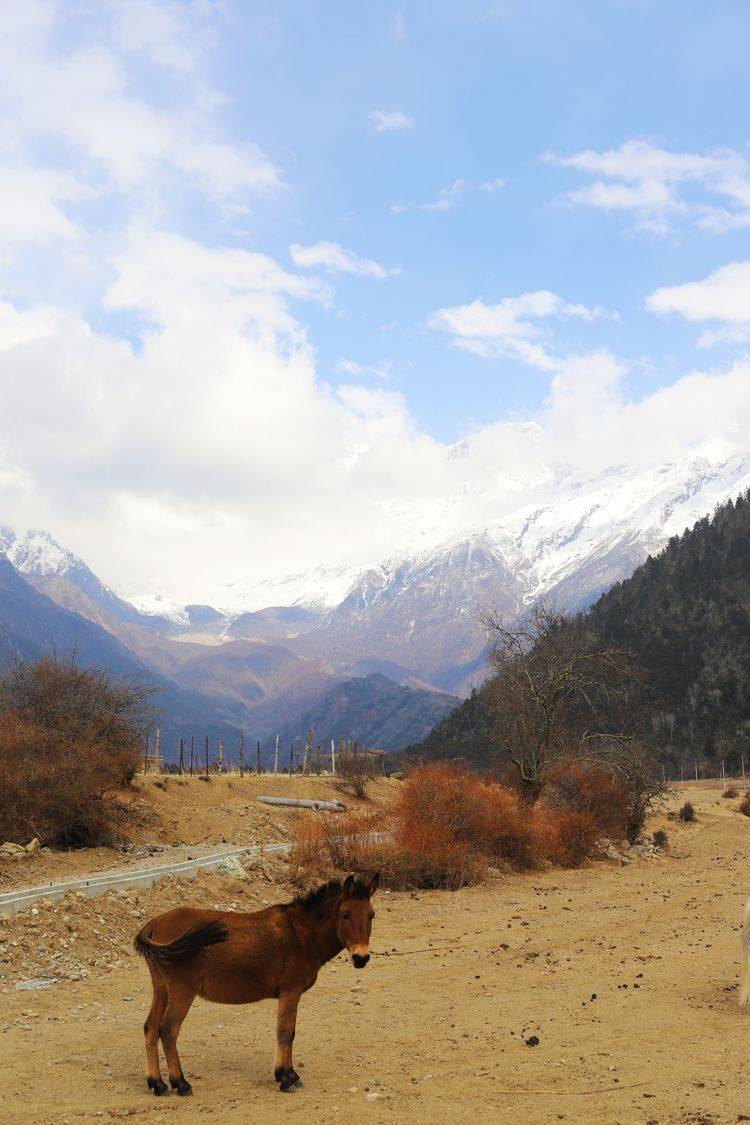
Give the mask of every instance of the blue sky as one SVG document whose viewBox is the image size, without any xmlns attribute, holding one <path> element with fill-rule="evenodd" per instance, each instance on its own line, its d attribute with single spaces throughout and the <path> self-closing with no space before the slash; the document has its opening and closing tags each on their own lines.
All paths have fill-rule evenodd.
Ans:
<svg viewBox="0 0 750 1125">
<path fill-rule="evenodd" d="M 633 232 L 630 216 L 566 204 L 565 194 L 584 185 L 586 176 L 541 162 L 542 153 L 614 148 L 637 136 L 674 151 L 703 152 L 724 146 L 746 152 L 746 114 L 750 84 L 745 50 L 750 14 L 742 4 L 583 2 L 575 5 L 534 0 L 509 4 L 317 5 L 270 5 L 236 14 L 227 38 L 225 87 L 231 91 L 233 128 L 248 130 L 288 170 L 292 186 L 273 215 L 254 230 L 267 250 L 282 261 L 289 241 L 332 239 L 368 257 L 403 268 L 399 277 L 373 287 L 355 279 L 338 283 L 337 316 L 321 310 L 309 318 L 323 376 L 335 380 L 341 355 L 370 366 L 386 360 L 420 424 L 446 442 L 506 413 L 525 415 L 540 407 L 548 382 L 514 360 L 472 361 L 425 328 L 432 310 L 482 297 L 487 303 L 525 290 L 552 289 L 566 299 L 619 312 L 621 320 L 566 330 L 565 341 L 578 350 L 606 343 L 634 365 L 628 382 L 636 395 L 695 363 L 695 332 L 687 325 L 660 321 L 643 308 L 649 291 L 705 275 L 729 260 L 748 257 L 750 233 L 737 230 L 721 237 L 676 224 L 667 236 Z M 428 202 L 457 179 L 467 184 L 451 211 L 391 213 L 394 201 Z M 404 112 L 415 126 L 377 135 L 367 121 L 373 106 Z M 506 185 L 490 194 L 479 185 L 501 178 Z"/>
<path fill-rule="evenodd" d="M 750 422 L 750 155 L 747 132 L 749 11 L 744 3 L 516 0 L 358 5 L 179 0 L 8 0 L 0 54 L 0 364 L 0 500 L 8 524 L 48 526 L 119 588 L 169 589 L 186 598 L 211 597 L 220 583 L 323 564 L 361 562 L 407 547 L 416 518 L 445 536 L 544 496 L 560 470 L 594 477 L 615 463 L 641 468 L 698 454 L 719 459 L 747 451 Z M 446 447 L 469 435 L 473 440 L 459 464 Z"/>
</svg>

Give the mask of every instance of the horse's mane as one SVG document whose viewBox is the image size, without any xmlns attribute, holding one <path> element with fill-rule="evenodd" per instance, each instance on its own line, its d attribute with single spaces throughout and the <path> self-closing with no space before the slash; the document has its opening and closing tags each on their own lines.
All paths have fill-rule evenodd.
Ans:
<svg viewBox="0 0 750 1125">
<path fill-rule="evenodd" d="M 290 903 L 284 904 L 290 906 L 296 906 L 313 911 L 320 909 L 332 899 L 337 897 L 343 892 L 343 882 L 339 879 L 332 879 L 327 882 L 297 895 Z M 369 885 L 356 877 L 351 890 L 351 897 L 357 899 L 367 899 L 369 895 Z"/>
</svg>

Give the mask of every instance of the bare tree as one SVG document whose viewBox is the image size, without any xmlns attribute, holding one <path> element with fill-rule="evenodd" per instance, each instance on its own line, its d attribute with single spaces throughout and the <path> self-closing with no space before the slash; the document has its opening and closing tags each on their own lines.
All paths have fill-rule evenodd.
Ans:
<svg viewBox="0 0 750 1125">
<path fill-rule="evenodd" d="M 605 758 L 614 740 L 621 741 L 629 735 L 628 701 L 637 674 L 625 650 L 592 644 L 581 619 L 570 619 L 549 606 L 538 602 L 525 616 L 508 625 L 493 611 L 481 617 L 491 640 L 494 674 L 486 688 L 495 716 L 496 743 L 517 768 L 530 800 L 535 800 L 541 792 L 548 769 L 564 759 Z"/>
<path fill-rule="evenodd" d="M 336 765 L 336 777 L 339 788 L 349 791 L 355 796 L 361 799 L 365 799 L 370 781 L 376 776 L 376 766 L 372 757 L 365 751 L 356 752 L 352 750 L 337 754 Z"/>
<path fill-rule="evenodd" d="M 626 834 L 630 842 L 635 841 L 643 828 L 648 815 L 665 800 L 668 788 L 652 748 L 635 738 L 626 738 L 612 741 L 608 748 L 608 764 L 620 782 L 627 796 L 627 811 Z"/>
</svg>

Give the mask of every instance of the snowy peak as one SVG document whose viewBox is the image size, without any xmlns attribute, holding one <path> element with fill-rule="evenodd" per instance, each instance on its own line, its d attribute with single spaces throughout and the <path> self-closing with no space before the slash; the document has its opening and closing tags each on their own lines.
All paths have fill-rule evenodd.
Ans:
<svg viewBox="0 0 750 1125">
<path fill-rule="evenodd" d="M 231 583 L 225 586 L 217 600 L 227 614 L 252 612 L 271 607 L 284 606 L 296 606 L 313 610 L 323 610 L 335 607 L 342 601 L 362 574 L 366 571 L 366 567 L 341 566 L 337 567 L 319 567 L 310 571 L 266 579 L 252 584 Z"/>
<path fill-rule="evenodd" d="M 71 571 L 88 570 L 82 560 L 56 542 L 48 532 L 39 529 L 31 530 L 20 537 L 7 528 L 0 532 L 0 544 L 4 532 L 9 535 L 10 541 L 5 549 L 9 559 L 16 570 L 25 575 L 38 578 L 68 575 Z"/>
</svg>

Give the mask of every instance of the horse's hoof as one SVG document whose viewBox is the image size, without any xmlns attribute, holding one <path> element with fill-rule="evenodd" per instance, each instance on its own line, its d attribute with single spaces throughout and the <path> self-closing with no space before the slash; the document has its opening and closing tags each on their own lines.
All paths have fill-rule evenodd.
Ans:
<svg viewBox="0 0 750 1125">
<path fill-rule="evenodd" d="M 279 1087 L 282 1092 L 285 1092 L 292 1088 L 295 1084 L 301 1081 L 298 1073 L 291 1068 L 279 1079 Z"/>
<path fill-rule="evenodd" d="M 191 1096 L 193 1092 L 191 1084 L 182 1075 L 177 1079 L 170 1078 L 170 1084 L 176 1091 L 179 1096 Z"/>
<path fill-rule="evenodd" d="M 157 1097 L 167 1094 L 168 1090 L 167 1084 L 161 1079 L 156 1079 L 148 1076 L 147 1080 L 148 1088 L 152 1090 Z"/>
</svg>

